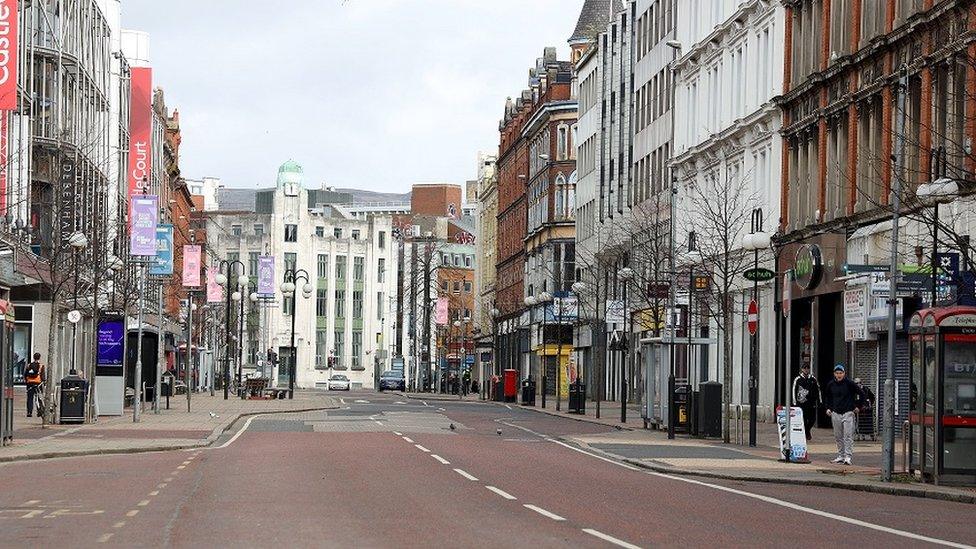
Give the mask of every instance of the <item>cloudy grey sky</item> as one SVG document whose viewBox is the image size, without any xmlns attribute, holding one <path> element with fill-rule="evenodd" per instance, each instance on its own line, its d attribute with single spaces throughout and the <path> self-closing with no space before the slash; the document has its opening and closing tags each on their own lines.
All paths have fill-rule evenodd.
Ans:
<svg viewBox="0 0 976 549">
<path fill-rule="evenodd" d="M 497 126 L 506 96 L 516 96 L 525 85 L 529 68 L 547 45 L 558 46 L 561 59 L 569 58 L 566 41 L 573 31 L 583 0 L 304 0 L 271 2 L 252 0 L 123 0 L 123 27 L 149 32 L 155 85 L 165 88 L 167 105 L 180 110 L 182 131 L 181 167 L 185 177 L 217 176 L 233 187 L 267 186 L 273 182 L 278 164 L 291 157 L 304 166 L 307 186 L 329 185 L 395 192 L 407 191 L 413 182 L 434 181 L 461 182 L 476 176 L 476 151 L 497 149 Z"/>
</svg>

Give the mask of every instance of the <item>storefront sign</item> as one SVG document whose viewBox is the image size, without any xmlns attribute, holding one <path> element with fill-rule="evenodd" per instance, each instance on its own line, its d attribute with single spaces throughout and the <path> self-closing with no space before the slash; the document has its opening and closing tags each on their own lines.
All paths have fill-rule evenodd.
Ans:
<svg viewBox="0 0 976 549">
<path fill-rule="evenodd" d="M 131 198 L 130 205 L 131 218 L 130 247 L 130 254 L 137 256 L 155 257 L 157 252 L 157 227 L 159 210 L 158 205 L 158 197 L 154 195 L 139 195 Z"/>
<path fill-rule="evenodd" d="M 815 288 L 820 283 L 823 273 L 823 261 L 822 252 L 820 246 L 816 244 L 805 244 L 799 248 L 796 255 L 794 265 L 794 278 L 797 284 L 802 288 L 808 290 Z"/>
<path fill-rule="evenodd" d="M 867 321 L 868 309 L 868 291 L 866 287 L 859 287 L 844 291 L 844 325 L 845 341 L 866 341 L 868 338 Z"/>
<path fill-rule="evenodd" d="M 275 293 L 274 280 L 275 265 L 273 256 L 260 256 L 258 266 L 258 293 L 261 295 L 272 295 Z"/>
<path fill-rule="evenodd" d="M 174 229 L 173 225 L 165 224 L 159 224 L 156 230 L 156 240 L 157 248 L 155 261 L 151 263 L 150 270 L 150 275 L 168 276 L 173 274 L 174 266 L 173 256 L 174 238 Z"/>
<path fill-rule="evenodd" d="M 0 0 L 0 111 L 12 111 L 17 109 L 18 57 L 18 2 L 14 0 Z"/>
<path fill-rule="evenodd" d="M 752 268 L 743 272 L 743 277 L 750 281 L 759 282 L 763 282 L 771 280 L 777 276 L 775 272 L 769 269 L 763 268 Z"/>
</svg>

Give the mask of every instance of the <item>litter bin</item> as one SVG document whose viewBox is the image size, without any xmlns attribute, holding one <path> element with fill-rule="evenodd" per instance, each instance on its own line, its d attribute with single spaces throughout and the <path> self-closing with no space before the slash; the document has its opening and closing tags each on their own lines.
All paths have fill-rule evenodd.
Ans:
<svg viewBox="0 0 976 549">
<path fill-rule="evenodd" d="M 490 380 L 491 398 L 493 401 L 500 402 L 504 401 L 503 382 L 499 376 L 493 376 Z"/>
<path fill-rule="evenodd" d="M 697 400 L 697 435 L 704 437 L 722 437 L 722 383 L 714 381 L 699 384 L 699 392 Z"/>
<path fill-rule="evenodd" d="M 676 385 L 671 404 L 674 408 L 673 413 L 675 424 L 675 431 L 689 433 L 690 417 L 690 411 L 689 404 L 691 389 L 690 385 Z"/>
<path fill-rule="evenodd" d="M 161 375 L 161 385 L 160 396 L 166 398 L 166 409 L 170 408 L 169 400 L 172 395 L 173 397 L 174 390 L 175 374 L 170 370 L 168 370 Z"/>
<path fill-rule="evenodd" d="M 535 406 L 536 394 L 536 382 L 530 378 L 527 378 L 522 381 L 521 389 L 522 387 L 521 404 L 524 406 Z"/>
<path fill-rule="evenodd" d="M 578 414 L 585 414 L 585 391 L 586 387 L 579 378 L 577 380 L 569 385 L 569 399 L 568 408 L 569 413 Z"/>
<path fill-rule="evenodd" d="M 87 390 L 87 384 L 86 380 L 76 375 L 69 375 L 61 380 L 60 385 L 61 389 L 60 394 L 60 423 L 83 423 L 85 419 L 85 409 Z"/>
</svg>

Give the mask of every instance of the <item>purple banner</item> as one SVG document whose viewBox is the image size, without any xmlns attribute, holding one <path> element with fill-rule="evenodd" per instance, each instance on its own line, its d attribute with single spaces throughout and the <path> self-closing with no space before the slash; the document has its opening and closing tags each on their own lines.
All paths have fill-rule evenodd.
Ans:
<svg viewBox="0 0 976 549">
<path fill-rule="evenodd" d="M 132 215 L 131 223 L 130 248 L 130 254 L 137 256 L 155 257 L 157 253 L 157 245 L 156 236 L 158 220 L 158 197 L 154 195 L 138 195 L 131 198 L 131 206 L 130 210 Z"/>
<path fill-rule="evenodd" d="M 258 268 L 258 294 L 265 295 L 273 295 L 275 292 L 274 275 L 275 273 L 274 256 L 260 256 Z"/>
</svg>

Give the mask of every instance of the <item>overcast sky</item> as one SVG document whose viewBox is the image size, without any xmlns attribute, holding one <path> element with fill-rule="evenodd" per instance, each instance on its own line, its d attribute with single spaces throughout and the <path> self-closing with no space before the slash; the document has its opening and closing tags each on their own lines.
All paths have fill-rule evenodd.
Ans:
<svg viewBox="0 0 976 549">
<path fill-rule="evenodd" d="M 123 0 L 123 28 L 148 31 L 155 86 L 165 88 L 167 105 L 180 110 L 182 131 L 181 168 L 185 177 L 218 176 L 232 188 L 273 185 L 277 167 L 290 157 L 304 166 L 307 186 L 327 185 L 395 192 L 406 192 L 414 182 L 461 182 L 476 177 L 476 152 L 497 150 L 497 126 L 507 96 L 515 97 L 526 85 L 528 70 L 546 46 L 558 46 L 561 60 L 570 56 L 566 40 L 572 34 L 583 0 L 304 0 L 269 2 L 253 0 Z"/>
</svg>

